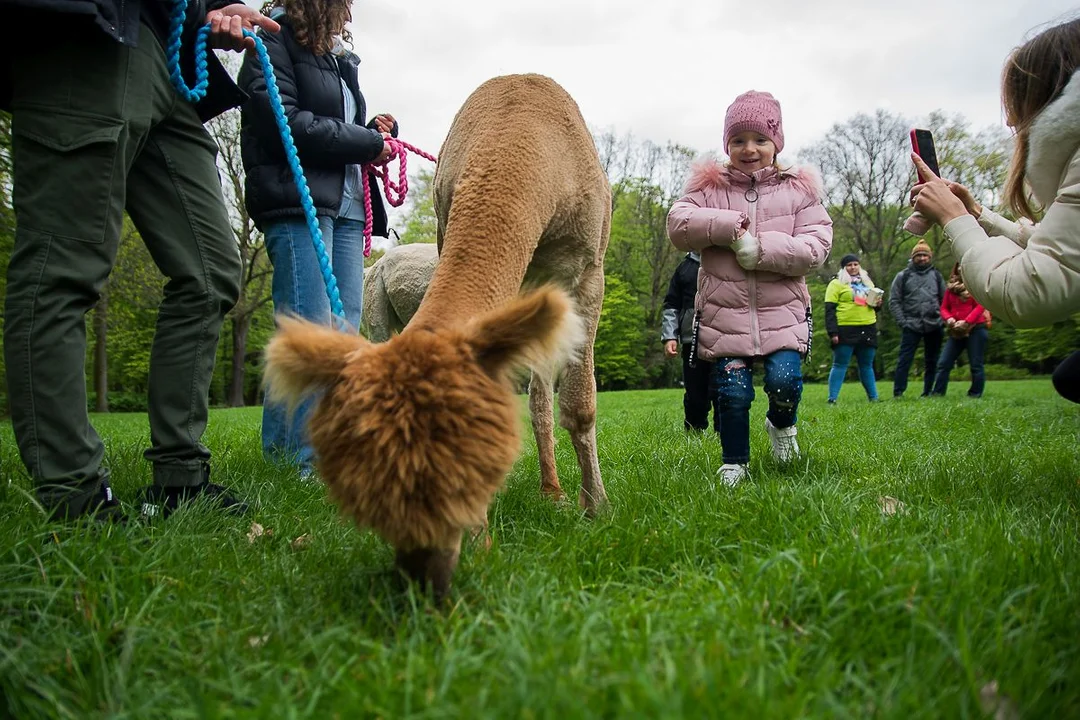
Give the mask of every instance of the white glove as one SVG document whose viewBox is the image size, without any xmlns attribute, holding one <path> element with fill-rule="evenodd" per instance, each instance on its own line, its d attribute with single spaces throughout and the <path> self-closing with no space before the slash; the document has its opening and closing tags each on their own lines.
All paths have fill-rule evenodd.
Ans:
<svg viewBox="0 0 1080 720">
<path fill-rule="evenodd" d="M 748 232 L 745 232 L 732 243 L 731 248 L 735 253 L 737 261 L 742 268 L 746 270 L 754 270 L 757 266 L 759 261 L 760 245 L 756 237 Z"/>
</svg>

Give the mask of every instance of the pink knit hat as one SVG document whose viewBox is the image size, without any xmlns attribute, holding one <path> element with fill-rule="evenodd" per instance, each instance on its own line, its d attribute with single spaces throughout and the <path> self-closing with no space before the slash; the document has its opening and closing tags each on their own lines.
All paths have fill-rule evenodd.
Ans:
<svg viewBox="0 0 1080 720">
<path fill-rule="evenodd" d="M 784 138 L 781 111 L 779 103 L 769 92 L 748 91 L 735 99 L 726 112 L 724 132 L 724 146 L 726 150 L 732 137 L 746 131 L 751 131 L 759 133 L 773 142 L 776 146 L 777 155 L 784 147 Z"/>
</svg>

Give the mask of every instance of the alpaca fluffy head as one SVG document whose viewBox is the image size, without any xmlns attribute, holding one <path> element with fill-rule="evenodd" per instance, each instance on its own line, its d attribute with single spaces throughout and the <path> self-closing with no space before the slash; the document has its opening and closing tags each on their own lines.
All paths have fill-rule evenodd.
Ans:
<svg viewBox="0 0 1080 720">
<path fill-rule="evenodd" d="M 412 564 L 439 589 L 440 578 L 449 573 L 432 565 L 455 564 L 463 529 L 482 525 L 494 493 L 500 488 L 519 453 L 521 409 L 509 382 L 517 369 L 549 370 L 567 359 L 584 338 L 580 320 L 564 292 L 547 286 L 460 325 L 437 328 L 411 327 L 385 343 L 375 344 L 300 320 L 283 318 L 267 349 L 268 397 L 294 405 L 305 395 L 316 390 L 322 393 L 310 417 L 309 428 L 319 473 L 336 503 L 361 526 L 372 528 L 398 550 L 398 559 L 422 556 Z"/>
</svg>

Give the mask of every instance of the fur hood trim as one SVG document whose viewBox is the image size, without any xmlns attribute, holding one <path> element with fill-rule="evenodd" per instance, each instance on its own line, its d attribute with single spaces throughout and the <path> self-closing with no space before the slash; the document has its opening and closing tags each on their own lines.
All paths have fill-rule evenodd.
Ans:
<svg viewBox="0 0 1080 720">
<path fill-rule="evenodd" d="M 1026 178 L 1037 200 L 1046 208 L 1053 203 L 1070 161 L 1080 148 L 1080 69 L 1073 75 L 1060 96 L 1043 109 L 1031 127 L 1029 152 L 1026 164 Z"/>
<path fill-rule="evenodd" d="M 734 185 L 748 184 L 747 175 L 718 160 L 715 156 L 707 155 L 695 161 L 691 167 L 690 176 L 684 192 L 689 193 L 711 188 L 725 190 Z M 820 202 L 824 200 L 823 182 L 817 170 L 806 166 L 792 166 L 777 170 L 771 167 L 757 171 L 752 175 L 760 182 L 765 182 L 779 174 L 780 180 L 789 179 L 796 189 Z"/>
</svg>

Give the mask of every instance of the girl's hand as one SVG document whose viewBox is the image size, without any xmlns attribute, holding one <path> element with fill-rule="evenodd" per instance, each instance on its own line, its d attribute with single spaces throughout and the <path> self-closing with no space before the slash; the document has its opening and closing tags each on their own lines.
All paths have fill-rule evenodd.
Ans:
<svg viewBox="0 0 1080 720">
<path fill-rule="evenodd" d="M 834 346 L 838 345 L 839 341 L 839 337 L 837 335 L 833 335 L 830 339 L 831 339 L 831 344 Z"/>
<path fill-rule="evenodd" d="M 675 357 L 678 353 L 676 340 L 669 340 L 665 342 L 664 350 L 667 357 Z"/>
<path fill-rule="evenodd" d="M 921 176 L 932 178 L 927 182 L 916 185 L 911 192 L 914 208 L 929 220 L 943 226 L 955 218 L 968 214 L 968 210 L 965 205 L 951 190 L 948 183 L 935 176 L 917 154 L 912 152 L 911 156 Z"/>
</svg>

